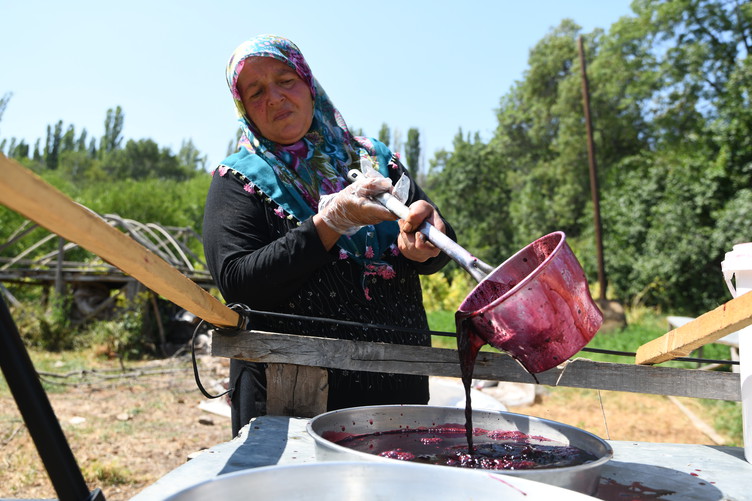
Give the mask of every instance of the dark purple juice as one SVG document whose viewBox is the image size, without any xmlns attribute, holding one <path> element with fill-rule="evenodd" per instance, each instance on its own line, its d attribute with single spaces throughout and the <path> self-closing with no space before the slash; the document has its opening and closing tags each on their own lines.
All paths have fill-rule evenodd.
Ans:
<svg viewBox="0 0 752 501">
<path fill-rule="evenodd" d="M 435 427 L 412 429 L 402 429 L 348 437 L 335 443 L 358 451 L 395 459 L 429 464 L 493 470 L 517 470 L 564 467 L 578 465 L 596 460 L 595 456 L 581 449 L 554 441 L 541 436 L 531 436 L 519 431 L 511 431 L 474 429 L 472 434 L 474 438 L 474 447 L 473 454 L 468 453 L 465 427 L 459 424 L 447 424 Z"/>
<path fill-rule="evenodd" d="M 471 330 L 461 316 L 457 314 L 455 319 L 458 339 L 458 351 L 460 359 L 461 378 L 464 386 L 466 400 L 465 411 L 465 429 L 467 450 L 472 454 L 473 448 L 471 386 L 475 363 L 479 350 L 485 343 L 482 339 Z"/>
<path fill-rule="evenodd" d="M 465 321 L 468 316 L 460 312 L 456 312 L 455 319 L 461 375 L 466 397 L 465 414 L 466 423 L 465 424 L 467 450 L 471 456 L 475 451 L 474 447 L 472 415 L 471 386 L 475 363 L 479 352 L 482 346 L 486 344 L 485 340 L 475 331 L 470 323 Z M 503 295 L 504 291 L 510 290 L 514 284 L 497 284 L 499 288 L 497 292 Z M 535 375 L 531 373 L 531 376 L 537 381 Z"/>
</svg>

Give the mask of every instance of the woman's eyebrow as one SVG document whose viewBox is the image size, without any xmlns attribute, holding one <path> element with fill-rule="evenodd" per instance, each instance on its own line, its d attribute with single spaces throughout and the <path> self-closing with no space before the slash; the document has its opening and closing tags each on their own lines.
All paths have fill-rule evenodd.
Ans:
<svg viewBox="0 0 752 501">
<path fill-rule="evenodd" d="M 296 76 L 298 76 L 297 72 L 291 68 L 281 68 L 275 71 L 275 76 L 278 77 L 283 76 L 289 74 Z M 258 79 L 247 82 L 245 86 L 238 89 L 244 92 L 250 91 L 249 89 L 262 86 Z"/>
<path fill-rule="evenodd" d="M 294 75 L 297 76 L 297 72 L 294 69 L 290 68 L 280 68 L 280 69 L 276 71 L 276 76 L 282 76 L 289 73 Z"/>
<path fill-rule="evenodd" d="M 252 88 L 255 87 L 259 87 L 260 85 L 260 83 L 259 82 L 254 80 L 247 83 L 244 87 L 239 90 L 243 91 L 247 91 Z"/>
</svg>

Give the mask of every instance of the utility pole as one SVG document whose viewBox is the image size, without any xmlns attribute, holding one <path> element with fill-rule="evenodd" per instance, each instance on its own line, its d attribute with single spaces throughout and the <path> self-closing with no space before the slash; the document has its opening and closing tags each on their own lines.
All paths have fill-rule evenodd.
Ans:
<svg viewBox="0 0 752 501">
<path fill-rule="evenodd" d="M 586 69 L 582 36 L 578 36 L 578 46 L 581 69 L 583 102 L 585 118 L 589 164 L 590 182 L 593 205 L 598 273 L 598 277 L 600 288 L 600 294 L 599 299 L 605 301 L 606 299 L 606 282 L 604 266 L 602 236 L 602 227 L 600 215 L 599 190 L 595 152 L 592 129 L 592 124 L 590 111 L 589 92 L 589 87 Z"/>
</svg>

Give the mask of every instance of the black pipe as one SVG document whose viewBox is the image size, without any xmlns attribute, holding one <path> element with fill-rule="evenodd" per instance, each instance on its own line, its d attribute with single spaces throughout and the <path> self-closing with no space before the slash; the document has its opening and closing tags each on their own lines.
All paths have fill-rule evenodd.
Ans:
<svg viewBox="0 0 752 501">
<path fill-rule="evenodd" d="M 437 331 L 389 325 L 366 323 L 325 318 L 305 316 L 300 315 L 254 310 L 239 304 L 228 305 L 243 315 L 279 318 L 289 318 L 297 320 L 303 320 L 340 325 L 349 325 L 354 327 L 367 328 L 407 333 L 428 334 L 436 336 L 449 337 L 457 337 L 456 332 Z M 671 361 L 683 361 L 699 363 L 710 363 L 730 365 L 740 365 L 740 361 L 684 357 L 676 357 Z M 634 358 L 637 353 L 585 347 L 581 351 Z M 215 328 L 215 332 L 220 334 L 235 335 L 240 331 L 234 328 Z M 239 330 L 251 330 L 247 326 Z"/>
<path fill-rule="evenodd" d="M 13 396 L 19 409 L 60 501 L 105 500 L 99 488 L 90 493 L 82 474 L 39 379 L 10 313 L 0 294 L 0 366 Z"/>
</svg>

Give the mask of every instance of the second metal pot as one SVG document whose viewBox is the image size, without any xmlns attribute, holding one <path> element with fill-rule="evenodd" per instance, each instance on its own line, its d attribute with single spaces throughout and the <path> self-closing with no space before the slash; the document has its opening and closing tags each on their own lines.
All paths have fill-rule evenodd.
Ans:
<svg viewBox="0 0 752 501">
<path fill-rule="evenodd" d="M 323 437 L 335 434 L 362 435 L 407 428 L 413 429 L 434 427 L 439 425 L 464 423 L 464 409 L 457 408 L 414 405 L 389 405 L 385 406 L 369 406 L 337 410 L 322 414 L 310 420 L 306 428 L 314 440 L 317 460 L 332 461 L 370 461 L 391 462 L 400 461 L 350 449 Z M 602 439 L 586 431 L 558 422 L 513 413 L 496 411 L 473 411 L 473 423 L 475 427 L 493 430 L 519 431 L 529 435 L 540 435 L 553 440 L 582 449 L 599 458 L 594 461 L 578 465 L 566 467 L 523 470 L 493 470 L 488 472 L 519 477 L 573 490 L 586 494 L 597 492 L 602 466 L 614 456 L 611 446 Z M 454 468 L 449 466 L 431 465 L 436 468 Z"/>
</svg>

